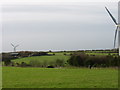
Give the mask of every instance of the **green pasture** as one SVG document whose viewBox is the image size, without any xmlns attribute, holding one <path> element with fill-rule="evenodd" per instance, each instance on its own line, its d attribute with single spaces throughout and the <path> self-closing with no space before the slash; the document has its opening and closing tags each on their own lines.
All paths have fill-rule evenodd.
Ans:
<svg viewBox="0 0 120 90">
<path fill-rule="evenodd" d="M 28 63 L 32 60 L 36 60 L 41 62 L 46 61 L 51 62 L 49 61 L 54 61 L 58 59 L 67 61 L 68 60 L 70 56 L 69 57 L 69 53 L 66 54 L 68 55 L 64 55 L 64 53 L 55 53 L 55 55 L 51 56 L 36 56 L 30 57 L 20 58 L 12 60 L 14 62 L 19 63 L 23 62 Z M 52 54 L 51 52 L 50 54 Z"/>
<path fill-rule="evenodd" d="M 118 70 L 114 68 L 96 68 L 92 69 L 84 68 L 31 68 L 13 67 L 3 67 L 2 70 L 2 82 L 3 88 L 118 88 Z"/>
<path fill-rule="evenodd" d="M 50 52 L 52 53 L 48 53 L 51 54 L 51 56 L 36 56 L 28 57 L 20 58 L 12 60 L 12 62 L 16 63 L 20 63 L 24 62 L 28 64 L 32 61 L 32 62 L 35 61 L 36 62 L 37 60 L 38 64 L 40 61 L 41 65 L 47 62 L 49 66 L 50 62 L 51 64 L 58 59 L 63 60 L 66 62 L 70 57 L 70 53 L 66 52 Z M 87 53 L 85 54 L 92 55 L 110 55 L 107 53 Z M 114 53 L 111 53 L 112 56 Z M 52 55 L 53 53 L 56 55 Z M 65 54 L 67 55 L 64 55 Z"/>
</svg>

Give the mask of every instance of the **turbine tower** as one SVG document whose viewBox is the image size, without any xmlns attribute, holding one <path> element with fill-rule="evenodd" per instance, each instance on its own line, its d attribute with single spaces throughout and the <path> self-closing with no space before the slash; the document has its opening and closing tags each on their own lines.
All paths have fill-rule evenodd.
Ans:
<svg viewBox="0 0 120 90">
<path fill-rule="evenodd" d="M 120 0 L 118 3 L 118 26 L 119 24 L 118 31 L 118 40 L 119 46 L 118 44 L 119 52 L 119 57 L 120 55 Z"/>
<path fill-rule="evenodd" d="M 115 23 L 116 27 L 114 40 L 114 49 L 115 47 L 117 34 L 118 32 L 118 42 L 119 54 L 120 57 L 120 22 L 119 24 L 110 12 L 106 6 L 105 8 L 113 21 Z M 119 15 L 118 16 L 119 18 Z M 120 21 L 120 20 L 119 19 L 119 21 Z"/>
<path fill-rule="evenodd" d="M 12 46 L 14 50 L 14 52 L 16 52 L 16 48 L 20 45 L 16 45 L 16 46 L 11 43 Z"/>
</svg>

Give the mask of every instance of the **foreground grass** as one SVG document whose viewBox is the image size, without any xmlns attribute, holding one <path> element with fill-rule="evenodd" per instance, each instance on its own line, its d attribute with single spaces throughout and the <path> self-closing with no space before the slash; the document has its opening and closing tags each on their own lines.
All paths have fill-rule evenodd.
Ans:
<svg viewBox="0 0 120 90">
<path fill-rule="evenodd" d="M 11 67 L 3 67 L 3 88 L 117 88 L 118 86 L 118 71 L 117 69 L 109 68 L 94 69 L 80 68 L 45 68 L 29 68 Z"/>
</svg>

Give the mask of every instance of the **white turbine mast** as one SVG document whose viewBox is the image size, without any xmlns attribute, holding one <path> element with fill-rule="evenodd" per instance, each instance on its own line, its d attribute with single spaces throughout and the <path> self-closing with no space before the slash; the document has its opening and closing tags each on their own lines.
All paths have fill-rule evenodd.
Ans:
<svg viewBox="0 0 120 90">
<path fill-rule="evenodd" d="M 20 45 L 13 45 L 11 42 L 12 48 L 13 46 L 13 51 L 16 52 L 16 48 Z"/>
<path fill-rule="evenodd" d="M 116 42 L 117 32 L 118 34 L 118 43 L 119 53 L 119 57 L 120 55 L 120 38 L 119 40 L 120 34 L 120 25 L 113 16 L 110 12 L 106 6 L 105 8 L 113 21 L 115 23 L 116 27 L 114 40 L 114 47 L 115 49 Z"/>
</svg>

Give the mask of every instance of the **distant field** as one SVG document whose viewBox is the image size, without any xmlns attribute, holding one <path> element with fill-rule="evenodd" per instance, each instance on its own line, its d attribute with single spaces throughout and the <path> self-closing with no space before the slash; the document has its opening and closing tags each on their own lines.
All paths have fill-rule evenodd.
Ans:
<svg viewBox="0 0 120 90">
<path fill-rule="evenodd" d="M 25 62 L 28 63 L 32 60 L 36 60 L 41 61 L 41 62 L 46 60 L 47 61 L 54 61 L 58 59 L 64 60 L 67 61 L 68 60 L 70 56 L 69 55 L 69 53 L 67 53 L 68 55 L 63 55 L 63 53 L 55 53 L 55 55 L 51 56 L 37 56 L 29 57 L 21 58 L 13 60 L 11 60 L 17 63 Z"/>
<path fill-rule="evenodd" d="M 43 68 L 29 68 L 11 67 L 3 67 L 3 72 L 2 70 L 3 78 L 3 88 L 118 88 L 118 70 L 113 68 L 102 68 L 96 69 L 78 68 Z"/>
<path fill-rule="evenodd" d="M 28 63 L 32 60 L 36 60 L 41 62 L 46 61 L 51 62 L 49 61 L 54 61 L 58 59 L 64 60 L 65 62 L 69 59 L 70 55 L 70 53 L 65 53 L 68 55 L 64 55 L 64 52 L 60 53 L 62 52 L 57 52 L 59 53 L 55 53 L 55 55 L 51 56 L 36 56 L 30 57 L 20 58 L 12 60 L 13 62 L 18 63 L 24 62 L 30 64 Z M 87 53 L 86 51 L 86 54 L 91 55 L 110 55 L 107 53 L 89 53 L 91 52 Z M 118 53 L 111 53 L 112 56 L 114 54 L 115 55 Z M 48 54 L 52 54 L 54 53 L 50 53 Z"/>
<path fill-rule="evenodd" d="M 53 54 L 53 53 L 56 55 L 48 56 L 36 56 L 28 57 L 20 58 L 12 60 L 13 62 L 18 63 L 24 62 L 28 64 L 31 62 L 29 61 L 38 61 L 42 63 L 45 61 L 50 62 L 54 61 L 58 59 L 63 60 L 66 62 L 70 57 L 70 53 L 64 52 L 59 52 L 55 53 L 57 52 L 53 52 L 48 54 Z M 94 53 L 88 52 L 90 53 L 86 52 L 86 54 L 91 55 L 109 55 L 109 53 Z M 111 53 L 112 56 L 114 54 L 115 55 L 118 53 Z M 67 53 L 66 54 L 66 55 L 63 54 Z"/>
</svg>

